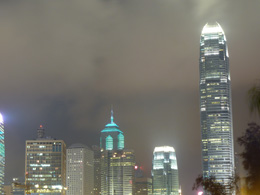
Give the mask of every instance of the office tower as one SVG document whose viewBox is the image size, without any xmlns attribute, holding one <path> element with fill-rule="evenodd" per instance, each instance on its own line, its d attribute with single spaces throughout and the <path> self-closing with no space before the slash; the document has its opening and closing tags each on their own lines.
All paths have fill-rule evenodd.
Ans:
<svg viewBox="0 0 260 195">
<path fill-rule="evenodd" d="M 36 140 L 27 140 L 26 143 L 25 166 L 25 185 L 31 186 L 29 192 L 33 195 L 65 195 L 66 173 L 66 146 L 63 140 L 57 140 L 53 138 L 49 137 L 45 137 L 45 131 L 41 125 L 38 131 L 38 136 Z"/>
<path fill-rule="evenodd" d="M 89 195 L 93 194 L 94 182 L 94 154 L 92 150 L 88 147 L 86 145 L 80 144 L 72 144 L 67 150 L 66 176 L 66 186 L 67 188 L 66 195 Z"/>
<path fill-rule="evenodd" d="M 94 187 L 93 194 L 96 195 L 100 195 L 101 193 L 101 151 L 100 147 L 99 147 L 95 145 L 94 146 L 93 144 L 92 149 L 94 152 Z"/>
<path fill-rule="evenodd" d="M 153 161 L 152 174 L 153 190 L 152 190 L 154 195 L 178 195 L 179 193 L 179 182 L 178 173 L 177 160 L 174 148 L 169 146 L 162 146 L 160 147 L 155 147 L 153 154 Z"/>
<path fill-rule="evenodd" d="M 135 195 L 152 195 L 152 179 L 150 178 L 142 177 L 138 177 L 140 178 L 135 178 Z"/>
<path fill-rule="evenodd" d="M 101 195 L 120 195 L 122 194 L 127 195 L 134 195 L 134 174 L 135 158 L 133 150 L 124 149 L 124 137 L 123 133 L 119 128 L 113 121 L 113 112 L 111 112 L 111 122 L 104 127 L 106 128 L 101 131 L 100 143 L 101 149 L 101 162 L 100 160 L 101 168 Z"/>
<path fill-rule="evenodd" d="M 216 181 L 225 185 L 229 182 L 229 178 L 233 176 L 234 168 L 233 136 L 232 117 L 231 92 L 231 85 L 229 65 L 229 57 L 225 34 L 221 27 L 217 22 L 212 24 L 206 24 L 203 29 L 200 40 L 200 109 L 201 123 L 202 145 L 203 176 L 205 178 L 212 175 L 216 177 Z"/>
<path fill-rule="evenodd" d="M 5 172 L 5 142 L 4 137 L 5 139 L 4 130 L 4 123 L 3 118 L 0 112 L 0 194 L 1 194 L 5 193 L 3 192 Z"/>
</svg>

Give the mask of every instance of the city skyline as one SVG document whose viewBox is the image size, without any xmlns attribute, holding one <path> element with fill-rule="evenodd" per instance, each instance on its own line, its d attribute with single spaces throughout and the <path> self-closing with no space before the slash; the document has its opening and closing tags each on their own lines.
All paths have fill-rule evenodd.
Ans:
<svg viewBox="0 0 260 195">
<path fill-rule="evenodd" d="M 144 167 L 145 174 L 150 175 L 153 147 L 160 145 L 171 145 L 175 148 L 179 166 L 180 182 L 184 194 L 192 194 L 191 187 L 198 174 L 202 173 L 201 162 L 201 140 L 199 111 L 199 71 L 198 67 L 199 57 L 199 41 L 201 30 L 208 21 L 216 21 L 220 23 L 228 39 L 231 69 L 235 152 L 240 152 L 235 140 L 246 129 L 247 123 L 253 120 L 259 123 L 259 118 L 249 115 L 246 96 L 248 90 L 259 78 L 260 67 L 258 62 L 259 28 L 259 0 L 250 3 L 234 0 L 228 1 L 160 1 L 156 0 L 132 1 L 75 1 L 71 2 L 43 1 L 39 2 L 15 1 L 2 2 L 0 7 L 2 36 L 0 38 L 0 57 L 1 61 L 0 84 L 1 93 L 0 102 L 0 110 L 5 120 L 6 156 L 6 182 L 15 177 L 23 176 L 24 172 L 25 140 L 36 137 L 36 129 L 41 123 L 46 129 L 47 134 L 61 139 L 68 145 L 79 142 L 89 145 L 98 144 L 100 131 L 109 118 L 110 104 L 114 105 L 116 122 L 124 131 L 126 147 L 134 149 L 137 162 Z"/>
</svg>

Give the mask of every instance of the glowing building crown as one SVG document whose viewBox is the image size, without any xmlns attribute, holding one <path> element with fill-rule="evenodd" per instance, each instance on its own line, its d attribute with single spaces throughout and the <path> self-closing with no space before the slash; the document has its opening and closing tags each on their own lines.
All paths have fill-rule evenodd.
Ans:
<svg viewBox="0 0 260 195">
<path fill-rule="evenodd" d="M 3 124 L 4 122 L 2 114 L 0 112 L 0 123 Z"/>
<path fill-rule="evenodd" d="M 206 34 L 217 33 L 223 33 L 224 35 L 224 32 L 222 28 L 219 24 L 220 23 L 215 22 L 214 24 L 210 24 L 208 23 L 203 27 L 202 34 Z"/>
<path fill-rule="evenodd" d="M 158 147 L 155 147 L 154 152 L 154 153 L 157 152 L 175 152 L 174 148 L 170 146 L 162 146 Z"/>
</svg>

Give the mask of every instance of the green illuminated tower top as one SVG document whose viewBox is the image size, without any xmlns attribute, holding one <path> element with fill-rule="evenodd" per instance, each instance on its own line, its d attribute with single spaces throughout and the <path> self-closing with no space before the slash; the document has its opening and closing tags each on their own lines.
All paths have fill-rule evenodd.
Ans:
<svg viewBox="0 0 260 195">
<path fill-rule="evenodd" d="M 105 150 L 123 150 L 124 148 L 124 136 L 122 131 L 121 131 L 116 123 L 114 123 L 113 111 L 111 108 L 111 122 L 106 125 L 105 128 L 101 131 L 100 144 L 100 148 L 104 149 Z"/>
<path fill-rule="evenodd" d="M 4 121 L 2 116 L 0 112 L 0 194 L 3 194 L 4 177 L 5 175 L 5 140 L 4 136 L 5 138 L 4 127 Z"/>
</svg>

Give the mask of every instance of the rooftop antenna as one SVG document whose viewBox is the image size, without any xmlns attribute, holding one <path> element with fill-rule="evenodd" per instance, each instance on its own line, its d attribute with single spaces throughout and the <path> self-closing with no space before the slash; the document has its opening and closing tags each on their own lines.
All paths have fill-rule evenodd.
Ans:
<svg viewBox="0 0 260 195">
<path fill-rule="evenodd" d="M 40 126 L 37 130 L 37 136 L 38 134 L 37 138 L 42 139 L 40 138 L 44 138 L 45 134 L 45 130 L 41 124 Z"/>
<path fill-rule="evenodd" d="M 112 121 L 114 120 L 113 113 L 113 105 L 111 105 L 111 123 L 115 123 Z"/>
</svg>

